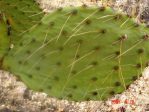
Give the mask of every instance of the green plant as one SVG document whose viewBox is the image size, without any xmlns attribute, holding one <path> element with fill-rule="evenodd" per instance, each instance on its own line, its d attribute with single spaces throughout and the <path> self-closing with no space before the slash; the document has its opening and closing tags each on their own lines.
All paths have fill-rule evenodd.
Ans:
<svg viewBox="0 0 149 112">
<path fill-rule="evenodd" d="M 74 9 L 70 8 L 65 8 L 54 12 L 50 14 L 46 15 L 40 20 L 41 16 L 39 16 L 30 19 L 33 21 L 36 19 L 38 20 L 37 24 L 30 24 L 29 19 L 26 19 L 27 23 L 15 25 L 11 27 L 18 29 L 14 31 L 13 38 L 14 48 L 6 52 L 8 54 L 3 56 L 2 69 L 10 71 L 16 75 L 32 89 L 39 91 L 43 91 L 54 97 L 66 99 L 79 101 L 86 100 L 102 100 L 107 98 L 115 94 L 120 93 L 126 89 L 129 84 L 134 80 L 141 75 L 142 72 L 145 67 L 149 57 L 148 32 L 148 28 L 143 25 L 139 25 L 134 23 L 133 19 L 128 17 L 125 15 L 117 13 L 107 7 L 95 8 L 79 7 Z M 0 37 L 7 43 L 8 39 L 6 39 L 6 23 L 0 30 L 5 35 Z M 8 13 L 12 14 L 16 13 L 16 17 L 21 18 L 16 10 Z M 4 44 L 2 47 L 1 52 L 4 52 L 8 45 Z M 22 35 L 16 36 L 19 33 L 16 31 L 21 29 L 25 30 L 21 34 Z M 26 18 L 26 15 L 23 15 L 22 18 Z M 15 19 L 16 23 L 20 20 Z M 26 25 L 28 28 L 23 29 Z M 29 28 L 26 24 L 29 23 Z"/>
</svg>

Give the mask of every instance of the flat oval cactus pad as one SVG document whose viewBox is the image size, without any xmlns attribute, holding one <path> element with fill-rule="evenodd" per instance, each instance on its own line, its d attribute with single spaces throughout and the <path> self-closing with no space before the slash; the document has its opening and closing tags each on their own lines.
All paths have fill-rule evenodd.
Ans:
<svg viewBox="0 0 149 112">
<path fill-rule="evenodd" d="M 130 84 L 140 76 L 148 61 L 149 55 L 149 43 L 148 28 L 142 25 L 137 24 L 129 17 L 125 15 L 114 12 L 112 9 L 103 7 L 93 8 L 77 7 L 79 8 L 71 8 L 59 9 L 54 12 L 50 14 L 45 15 L 42 19 L 37 18 L 31 19 L 32 23 L 34 19 L 38 20 L 37 24 L 32 24 L 31 28 L 26 25 L 27 28 L 21 34 L 14 30 L 14 34 L 12 36 L 12 43 L 14 44 L 14 48 L 6 52 L 1 54 L 3 56 L 2 67 L 0 68 L 10 71 L 21 79 L 30 88 L 39 91 L 43 91 L 47 93 L 53 97 L 65 99 L 78 101 L 87 100 L 101 100 L 106 99 L 110 97 L 115 94 L 123 92 Z M 1 52 L 4 52 L 9 45 L 7 43 L 9 36 L 3 36 L 2 34 L 1 38 L 6 44 L 2 46 Z M 7 25 L 4 25 L 3 30 L 0 25 L 0 32 L 5 33 L 5 27 L 7 30 Z M 17 24 L 17 29 L 23 28 L 25 25 Z M 11 27 L 16 27 L 15 25 Z"/>
</svg>

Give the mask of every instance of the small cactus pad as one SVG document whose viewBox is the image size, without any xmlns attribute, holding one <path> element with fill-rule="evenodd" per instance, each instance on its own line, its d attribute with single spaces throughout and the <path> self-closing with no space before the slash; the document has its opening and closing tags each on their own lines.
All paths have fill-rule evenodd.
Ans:
<svg viewBox="0 0 149 112">
<path fill-rule="evenodd" d="M 43 91 L 49 94 L 49 96 L 65 99 L 77 101 L 90 100 L 103 100 L 108 98 L 115 94 L 123 92 L 130 84 L 140 76 L 143 70 L 147 65 L 149 57 L 149 43 L 148 28 L 142 25 L 135 24 L 131 17 L 114 12 L 111 8 L 107 8 L 101 7 L 95 8 L 79 7 L 74 9 L 70 8 L 66 8 L 58 10 L 50 14 L 45 15 L 39 23 L 32 25 L 34 27 L 21 35 L 15 31 L 16 35 L 14 36 L 12 40 L 14 44 L 14 48 L 8 51 L 7 50 L 7 55 L 3 56 L 2 68 L 11 72 L 20 78 L 30 88 L 39 91 Z M 3 32 L 1 39 L 7 42 L 5 31 L 5 24 L 3 30 L 0 25 L 0 32 L 4 31 Z M 22 28 L 31 23 L 29 19 L 26 20 L 26 25 L 18 25 L 18 27 Z M 6 48 L 6 45 L 2 45 L 1 52 Z M 33 21 L 38 18 L 32 18 L 32 22 Z M 17 17 L 22 15 L 16 14 Z M 21 20 L 16 20 L 17 22 Z M 15 36 L 18 34 L 20 36 Z M 21 16 L 23 17 L 27 15 Z"/>
</svg>

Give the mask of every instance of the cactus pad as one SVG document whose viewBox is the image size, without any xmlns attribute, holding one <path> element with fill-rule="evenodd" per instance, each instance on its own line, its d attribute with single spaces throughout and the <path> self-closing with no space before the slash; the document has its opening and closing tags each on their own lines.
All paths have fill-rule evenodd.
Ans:
<svg viewBox="0 0 149 112">
<path fill-rule="evenodd" d="M 40 15 L 30 19 L 25 18 L 29 15 L 27 14 L 23 16 L 16 11 L 10 13 L 13 14 L 16 12 L 16 18 L 21 17 L 27 21 L 21 23 L 23 24 L 12 25 L 12 28 L 16 28 L 17 30 L 22 29 L 27 26 L 28 27 L 23 30 L 27 32 L 20 33 L 14 29 L 12 36 L 12 41 L 14 45 L 13 49 L 9 50 L 5 53 L 8 46 L 8 37 L 6 33 L 7 25 L 0 26 L 0 38 L 7 44 L 1 45 L 1 51 L 3 55 L 3 59 L 1 68 L 10 71 L 20 78 L 30 88 L 39 91 L 44 91 L 53 97 L 77 101 L 88 100 L 101 100 L 106 99 L 115 94 L 123 92 L 130 84 L 140 76 L 143 70 L 147 65 L 149 57 L 149 43 L 148 28 L 142 25 L 136 24 L 133 19 L 125 15 L 114 12 L 113 9 L 100 7 L 101 8 L 93 8 L 79 7 L 74 9 L 70 8 L 60 9 L 50 14 L 45 15 L 40 21 Z M 35 21 L 38 20 L 37 24 L 31 24 L 31 21 Z M 13 19 L 16 23 L 20 21 L 20 19 Z M 31 27 L 31 29 L 27 30 L 26 29 Z"/>
</svg>

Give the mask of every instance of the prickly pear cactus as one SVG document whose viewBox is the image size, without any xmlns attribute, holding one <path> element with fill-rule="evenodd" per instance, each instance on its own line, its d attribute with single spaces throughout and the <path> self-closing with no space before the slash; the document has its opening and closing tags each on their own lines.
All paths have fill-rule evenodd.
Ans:
<svg viewBox="0 0 149 112">
<path fill-rule="evenodd" d="M 11 41 L 17 42 L 22 37 L 19 37 L 33 27 L 33 25 L 40 23 L 40 21 L 43 15 L 43 13 L 34 0 L 0 0 L 0 24 L 2 24 L 1 30 L 0 31 L 5 30 L 4 33 L 2 33 L 0 34 L 6 37 L 3 39 L 8 39 L 10 45 Z M 16 38 L 13 38 L 14 37 Z"/>
<path fill-rule="evenodd" d="M 143 70 L 147 65 L 149 57 L 149 43 L 148 28 L 142 25 L 139 25 L 134 22 L 132 18 L 126 16 L 115 12 L 112 9 L 103 7 L 94 8 L 80 7 L 74 9 L 70 8 L 60 9 L 50 14 L 45 15 L 41 20 L 40 14 L 39 16 L 35 15 L 29 19 L 26 10 L 33 10 L 31 9 L 23 9 L 26 6 L 19 6 L 26 12 L 25 14 L 19 13 L 20 7 L 9 13 L 14 14 L 17 19 L 13 18 L 12 20 L 17 23 L 18 26 L 12 25 L 12 29 L 15 28 L 18 30 L 13 30 L 12 35 L 12 42 L 14 45 L 13 49 L 5 50 L 10 47 L 8 43 L 10 37 L 7 34 L 8 26 L 2 22 L 0 28 L 0 39 L 5 42 L 1 43 L 1 68 L 10 71 L 20 78 L 30 88 L 39 91 L 44 91 L 53 97 L 77 101 L 88 100 L 103 100 L 108 98 L 115 94 L 120 93 L 126 89 L 130 84 L 140 76 Z M 25 27 L 27 27 L 22 33 L 17 32 Z M 26 20 L 26 22 L 19 18 L 21 17 Z M 32 7 L 36 9 L 37 8 L 31 5 L 29 6 Z M 34 23 L 35 19 L 39 22 Z M 22 25 L 18 23 L 22 21 Z"/>
</svg>

